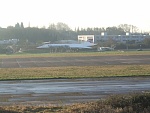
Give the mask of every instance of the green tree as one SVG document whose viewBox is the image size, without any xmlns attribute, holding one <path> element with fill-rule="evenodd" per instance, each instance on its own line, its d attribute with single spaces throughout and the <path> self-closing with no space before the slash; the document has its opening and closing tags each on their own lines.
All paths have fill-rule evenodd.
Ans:
<svg viewBox="0 0 150 113">
<path fill-rule="evenodd" d="M 114 40 L 112 39 L 114 38 L 109 38 L 105 43 L 105 46 L 113 47 L 118 43 Z"/>
<path fill-rule="evenodd" d="M 23 22 L 21 22 L 21 28 L 24 28 Z"/>
<path fill-rule="evenodd" d="M 150 47 L 150 38 L 145 38 L 143 42 L 143 43 L 146 47 Z"/>
<path fill-rule="evenodd" d="M 125 33 L 123 29 L 122 28 L 112 27 L 107 27 L 106 30 L 107 34 L 110 35 L 125 35 Z"/>
<path fill-rule="evenodd" d="M 18 22 L 16 25 L 15 23 L 15 28 L 20 28 L 20 24 Z"/>
</svg>

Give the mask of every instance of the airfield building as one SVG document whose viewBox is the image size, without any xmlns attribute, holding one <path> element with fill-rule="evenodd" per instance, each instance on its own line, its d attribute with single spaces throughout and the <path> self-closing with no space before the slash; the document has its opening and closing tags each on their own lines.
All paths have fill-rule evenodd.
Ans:
<svg viewBox="0 0 150 113">
<path fill-rule="evenodd" d="M 0 44 L 15 44 L 20 40 L 18 39 L 10 39 L 6 40 L 0 40 Z"/>
<path fill-rule="evenodd" d="M 126 33 L 126 35 L 107 35 L 107 33 L 103 33 L 105 32 L 101 33 L 101 35 L 78 35 L 78 41 L 88 41 L 92 43 L 94 43 L 106 41 L 110 39 L 112 39 L 116 41 L 116 42 L 123 43 L 131 42 L 132 43 L 138 43 L 142 42 L 145 38 L 150 38 L 150 35 L 138 34 L 139 35 L 135 34 Z"/>
<path fill-rule="evenodd" d="M 78 35 L 78 40 L 79 42 L 86 41 L 93 43 L 95 42 L 95 35 Z"/>
</svg>

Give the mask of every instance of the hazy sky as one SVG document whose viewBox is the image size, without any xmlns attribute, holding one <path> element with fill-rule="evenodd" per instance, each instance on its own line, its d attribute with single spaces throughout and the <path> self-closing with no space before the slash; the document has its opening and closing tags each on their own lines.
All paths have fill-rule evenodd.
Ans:
<svg viewBox="0 0 150 113">
<path fill-rule="evenodd" d="M 0 26 L 2 27 L 6 27 L 10 25 L 14 26 L 18 21 L 19 23 L 23 22 L 25 27 L 27 27 L 30 22 L 30 26 L 38 27 L 49 26 L 49 24 L 54 23 L 61 22 L 65 23 L 71 27 L 73 29 L 76 27 L 80 27 L 84 28 L 89 27 L 100 27 L 117 26 L 120 24 L 129 24 L 137 26 L 140 30 L 145 30 L 150 31 L 150 19 L 149 4 L 149 0 L 0 0 Z"/>
</svg>

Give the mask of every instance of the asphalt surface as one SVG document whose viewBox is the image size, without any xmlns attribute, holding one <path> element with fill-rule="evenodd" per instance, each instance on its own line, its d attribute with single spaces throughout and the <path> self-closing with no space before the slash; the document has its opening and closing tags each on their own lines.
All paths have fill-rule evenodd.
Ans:
<svg viewBox="0 0 150 113">
<path fill-rule="evenodd" d="M 105 97 L 109 95 L 116 94 L 128 93 L 133 92 L 146 91 L 150 89 L 150 77 L 118 77 L 116 78 L 107 78 L 87 79 L 59 79 L 39 80 L 31 80 L 11 81 L 1 81 L 0 84 L 0 105 L 8 105 L 17 104 L 22 105 L 20 104 L 28 105 L 32 104 L 33 105 L 52 105 L 60 105 L 76 103 L 80 102 L 84 102 L 95 101 Z"/>
<path fill-rule="evenodd" d="M 127 55 L 125 56 L 93 56 L 75 57 L 50 57 L 32 58 L 6 58 L 0 59 L 0 68 L 23 68 L 40 67 L 53 67 L 70 66 L 92 66 L 109 65 L 129 65 L 150 64 L 150 55 L 131 55 L 127 56 Z"/>
</svg>

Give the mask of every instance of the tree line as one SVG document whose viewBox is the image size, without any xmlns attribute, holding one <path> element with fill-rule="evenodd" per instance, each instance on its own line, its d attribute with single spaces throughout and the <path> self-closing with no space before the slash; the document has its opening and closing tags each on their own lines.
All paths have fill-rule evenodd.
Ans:
<svg viewBox="0 0 150 113">
<path fill-rule="evenodd" d="M 19 39 L 19 44 L 23 46 L 32 45 L 42 44 L 42 42 L 49 42 L 54 43 L 55 41 L 62 40 L 77 40 L 77 36 L 80 35 L 99 35 L 103 32 L 107 32 L 107 35 L 125 35 L 127 31 L 128 32 L 134 33 L 136 34 L 140 34 L 140 32 L 136 26 L 126 24 L 122 24 L 116 27 L 116 26 L 104 28 L 102 26 L 101 28 L 99 27 L 89 28 L 91 27 L 85 28 L 75 28 L 74 30 L 70 28 L 67 24 L 60 22 L 56 23 L 58 24 L 50 24 L 48 28 L 42 27 L 44 28 L 32 27 L 24 27 L 23 23 L 19 24 L 20 23 L 16 23 L 15 26 L 9 26 L 6 28 L 0 28 L 0 40 L 15 39 Z M 148 45 L 150 45 L 150 42 L 148 38 L 145 42 Z M 112 41 L 113 43 L 115 42 L 113 41 Z M 110 40 L 109 41 L 110 43 Z"/>
<path fill-rule="evenodd" d="M 103 32 L 107 32 L 108 35 L 124 35 L 127 33 L 125 32 L 130 32 L 139 33 L 138 29 L 137 27 L 132 25 L 122 24 L 116 27 L 115 26 L 111 27 L 103 28 L 104 27 L 100 28 L 97 27 L 93 28 L 87 27 L 89 28 L 75 28 L 73 31 L 67 24 L 63 23 L 60 22 L 56 24 L 50 24 L 48 28 L 28 27 L 25 28 L 22 22 L 21 24 L 18 23 L 14 26 L 16 27 L 10 26 L 9 26 L 6 28 L 0 28 L 0 40 L 11 39 L 18 39 L 22 41 L 28 40 L 29 41 L 33 43 L 36 43 L 42 41 L 49 41 L 53 42 L 59 40 L 77 40 L 77 35 L 82 35 L 86 34 L 91 35 L 99 35 Z"/>
</svg>

